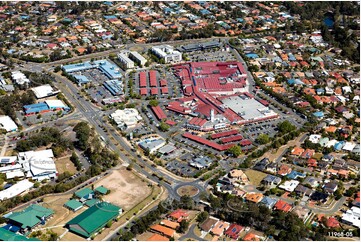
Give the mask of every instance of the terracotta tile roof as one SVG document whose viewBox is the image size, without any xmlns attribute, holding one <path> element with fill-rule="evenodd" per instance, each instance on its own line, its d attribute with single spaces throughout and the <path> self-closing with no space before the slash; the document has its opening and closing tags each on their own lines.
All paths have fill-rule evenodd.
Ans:
<svg viewBox="0 0 361 242">
<path fill-rule="evenodd" d="M 147 241 L 169 241 L 169 240 L 168 238 L 158 234 L 153 234 L 152 236 L 147 239 Z"/>
<path fill-rule="evenodd" d="M 282 200 L 278 200 L 275 205 L 274 208 L 278 210 L 285 211 L 283 212 L 288 212 L 292 209 L 292 205 L 291 205 L 286 202 Z"/>
<path fill-rule="evenodd" d="M 252 233 L 249 233 L 245 235 L 242 240 L 245 241 L 258 241 L 260 240 L 256 235 Z"/>
<path fill-rule="evenodd" d="M 178 221 L 179 222 L 180 222 L 184 219 L 187 219 L 189 215 L 188 214 L 187 212 L 181 209 L 177 209 L 179 210 L 173 211 L 173 212 L 169 214 L 169 218 L 170 217 Z"/>
<path fill-rule="evenodd" d="M 245 199 L 252 202 L 259 203 L 263 198 L 263 194 L 259 193 L 248 193 L 247 195 L 246 193 Z"/>
<path fill-rule="evenodd" d="M 304 149 L 299 147 L 295 147 L 291 152 L 291 155 L 295 155 L 300 156 L 304 151 Z"/>
<path fill-rule="evenodd" d="M 223 235 L 224 231 L 229 227 L 230 223 L 222 221 L 218 221 L 217 224 L 215 224 L 214 228 L 210 231 L 215 235 L 219 236 Z"/>
<path fill-rule="evenodd" d="M 333 217 L 329 217 L 326 222 L 326 226 L 330 228 L 333 228 L 340 227 L 340 225 L 338 221 Z"/>
<path fill-rule="evenodd" d="M 179 223 L 168 220 L 164 219 L 166 220 L 162 220 L 160 224 L 173 229 L 177 229 L 180 225 Z"/>
<path fill-rule="evenodd" d="M 156 224 L 158 225 L 153 225 L 149 228 L 164 235 L 169 237 L 173 237 L 175 233 L 175 230 L 174 230 L 170 228 L 165 227 L 165 226 L 160 225 Z"/>
</svg>

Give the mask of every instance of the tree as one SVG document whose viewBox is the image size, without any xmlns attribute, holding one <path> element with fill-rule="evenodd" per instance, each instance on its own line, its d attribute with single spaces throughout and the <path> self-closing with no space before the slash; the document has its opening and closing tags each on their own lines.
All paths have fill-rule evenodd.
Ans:
<svg viewBox="0 0 361 242">
<path fill-rule="evenodd" d="M 256 141 L 260 144 L 265 144 L 269 142 L 270 140 L 269 136 L 266 134 L 261 134 L 257 137 Z"/>
<path fill-rule="evenodd" d="M 90 128 L 86 122 L 79 122 L 73 129 L 73 131 L 76 132 L 76 138 L 78 139 L 77 143 L 76 143 L 79 148 L 79 149 L 83 150 L 88 149 L 86 148 L 90 146 L 89 145 L 88 141 L 90 136 L 91 131 Z"/>
<path fill-rule="evenodd" d="M 194 201 L 191 197 L 187 196 L 182 196 L 180 199 L 180 207 L 186 209 L 193 209 L 194 207 Z"/>
<path fill-rule="evenodd" d="M 166 132 L 169 131 L 170 126 L 164 122 L 161 122 L 159 126 L 159 128 L 162 132 Z"/>
<path fill-rule="evenodd" d="M 156 100 L 151 100 L 150 102 L 149 100 L 149 104 L 151 107 L 155 107 L 159 105 L 159 102 Z"/>
<path fill-rule="evenodd" d="M 202 211 L 202 212 L 198 214 L 196 221 L 200 223 L 201 223 L 207 219 L 208 219 L 209 215 L 210 214 L 206 211 Z"/>
<path fill-rule="evenodd" d="M 292 131 L 296 130 L 296 127 L 293 125 L 287 120 L 283 121 L 283 122 L 278 124 L 277 126 L 279 130 L 282 134 L 289 133 Z"/>
<path fill-rule="evenodd" d="M 238 157 L 242 152 L 242 150 L 240 146 L 238 145 L 234 145 L 234 146 L 228 149 L 227 152 L 228 153 L 232 155 L 234 156 L 232 157 Z"/>
<path fill-rule="evenodd" d="M 186 220 L 182 220 L 180 223 L 180 225 L 178 229 L 177 230 L 178 233 L 185 233 L 187 230 L 189 226 L 189 222 Z"/>
</svg>

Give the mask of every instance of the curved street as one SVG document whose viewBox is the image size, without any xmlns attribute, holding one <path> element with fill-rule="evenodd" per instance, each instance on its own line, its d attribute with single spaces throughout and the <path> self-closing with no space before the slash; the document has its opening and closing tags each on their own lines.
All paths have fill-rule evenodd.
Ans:
<svg viewBox="0 0 361 242">
<path fill-rule="evenodd" d="M 186 234 L 179 238 L 180 241 L 184 241 L 190 239 L 197 241 L 206 241 L 206 240 L 197 236 L 194 232 L 195 227 L 197 226 L 196 224 L 192 224 L 189 228 L 188 232 Z"/>
</svg>

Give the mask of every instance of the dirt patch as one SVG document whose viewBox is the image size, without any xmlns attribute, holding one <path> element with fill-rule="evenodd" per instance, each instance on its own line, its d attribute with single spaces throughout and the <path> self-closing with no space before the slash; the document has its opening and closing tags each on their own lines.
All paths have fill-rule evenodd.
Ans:
<svg viewBox="0 0 361 242">
<path fill-rule="evenodd" d="M 244 173 L 246 174 L 249 180 L 252 185 L 258 186 L 263 179 L 268 175 L 266 174 L 265 173 L 253 170 L 246 170 Z"/>
<path fill-rule="evenodd" d="M 71 232 L 67 232 L 64 236 L 65 237 L 62 237 L 61 241 L 86 241 L 86 239 Z"/>
<path fill-rule="evenodd" d="M 189 186 L 183 186 L 178 189 L 177 190 L 178 195 L 183 196 L 188 196 L 192 197 L 198 194 L 199 191 L 198 188 L 194 187 L 195 186 L 191 186 L 187 185 Z"/>
<path fill-rule="evenodd" d="M 61 174 L 65 172 L 66 171 L 71 172 L 69 173 L 73 175 L 77 172 L 76 168 L 72 162 L 71 160 L 70 162 L 70 157 L 63 157 L 55 160 L 56 167 L 59 174 Z"/>
<path fill-rule="evenodd" d="M 103 196 L 103 200 L 114 204 L 119 206 L 126 211 L 130 209 L 146 198 L 151 193 L 151 189 L 148 187 L 148 183 L 144 181 L 130 171 L 126 170 L 124 167 L 119 170 L 115 170 L 111 174 L 95 184 L 95 188 L 102 185 L 111 191 L 110 194 Z"/>
<path fill-rule="evenodd" d="M 148 231 L 144 233 L 137 236 L 136 237 L 137 240 L 140 241 L 145 241 L 153 235 L 154 234 Z"/>
</svg>

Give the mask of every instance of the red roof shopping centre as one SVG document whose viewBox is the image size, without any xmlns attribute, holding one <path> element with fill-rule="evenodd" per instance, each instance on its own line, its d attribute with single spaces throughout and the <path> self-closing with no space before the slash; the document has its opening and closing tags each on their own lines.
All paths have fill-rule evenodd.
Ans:
<svg viewBox="0 0 361 242">
<path fill-rule="evenodd" d="M 188 127 L 189 128 L 201 131 L 209 131 L 227 127 L 233 124 L 242 124 L 270 119 L 278 117 L 277 113 L 274 112 L 255 99 L 251 94 L 247 92 L 247 74 L 244 67 L 240 62 L 231 61 L 229 62 L 194 62 L 174 65 L 173 68 L 176 76 L 180 79 L 183 91 L 186 97 L 177 99 L 168 104 L 167 109 L 175 112 L 197 116 L 203 120 L 202 122 L 189 122 Z"/>
</svg>

